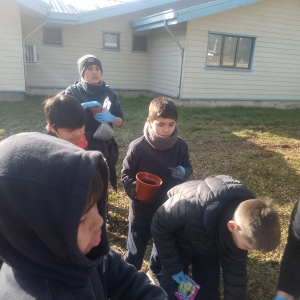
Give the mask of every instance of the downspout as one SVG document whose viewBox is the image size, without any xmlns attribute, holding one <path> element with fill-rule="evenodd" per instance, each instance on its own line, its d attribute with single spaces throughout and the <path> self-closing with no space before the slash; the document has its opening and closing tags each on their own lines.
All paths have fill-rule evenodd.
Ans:
<svg viewBox="0 0 300 300">
<path fill-rule="evenodd" d="M 31 32 L 22 40 L 23 54 L 24 71 L 25 88 L 27 92 L 28 91 L 27 80 L 27 70 L 26 57 L 26 53 L 25 40 L 29 37 L 34 33 L 48 22 L 48 20 L 46 20 Z"/>
<path fill-rule="evenodd" d="M 180 73 L 179 80 L 178 93 L 177 98 L 179 99 L 181 95 L 182 76 L 183 67 L 184 55 L 184 48 L 178 40 L 173 34 L 167 25 L 166 20 L 164 22 L 164 26 L 165 28 L 174 40 L 179 47 L 181 51 L 181 58 Z"/>
</svg>

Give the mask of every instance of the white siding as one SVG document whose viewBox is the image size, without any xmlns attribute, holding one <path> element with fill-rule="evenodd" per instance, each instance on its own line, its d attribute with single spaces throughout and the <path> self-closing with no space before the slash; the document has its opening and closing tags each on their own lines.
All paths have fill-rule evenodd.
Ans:
<svg viewBox="0 0 300 300">
<path fill-rule="evenodd" d="M 25 91 L 24 69 L 23 65 L 22 42 L 21 26 L 19 6 L 12 0 L 0 1 L 0 71 L 0 91 Z"/>
<path fill-rule="evenodd" d="M 178 96 L 179 90 L 179 86 L 181 62 L 181 50 L 170 34 L 164 27 L 159 29 L 153 30 L 151 38 L 150 56 L 149 73 L 149 90 L 176 97 Z M 186 35 L 185 37 L 186 28 L 177 29 L 177 26 L 169 26 L 171 32 L 184 48 Z"/>
<path fill-rule="evenodd" d="M 239 99 L 243 98 L 260 99 L 300 99 L 300 0 L 264 0 L 263 2 L 190 21 L 188 23 L 184 70 L 184 77 L 181 98 L 224 98 Z M 208 37 L 208 31 L 213 31 L 257 36 L 253 63 L 252 72 L 209 70 L 204 69 L 206 61 L 206 56 Z"/>
<path fill-rule="evenodd" d="M 26 42 L 26 44 L 34 44 L 37 46 L 38 62 L 27 66 L 28 72 L 28 86 L 53 87 L 67 87 L 79 78 L 76 61 L 82 56 L 86 54 L 92 54 L 96 56 L 101 60 L 103 68 L 103 80 L 113 89 L 148 89 L 148 69 L 149 53 L 135 53 L 131 52 L 132 42 L 132 37 L 129 17 L 122 16 L 117 18 L 83 24 L 78 26 L 64 25 L 62 28 L 63 42 L 63 46 L 49 46 L 43 45 L 43 30 L 42 28 L 32 35 Z M 111 51 L 103 50 L 103 35 L 102 31 L 109 31 L 120 32 L 120 51 Z M 25 27 L 32 28 L 28 21 Z"/>
</svg>

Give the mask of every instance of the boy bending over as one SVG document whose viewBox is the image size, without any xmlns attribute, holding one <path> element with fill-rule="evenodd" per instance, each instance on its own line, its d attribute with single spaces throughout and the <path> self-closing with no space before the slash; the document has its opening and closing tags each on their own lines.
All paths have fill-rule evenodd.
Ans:
<svg viewBox="0 0 300 300">
<path fill-rule="evenodd" d="M 274 250 L 280 244 L 280 226 L 277 212 L 268 204 L 255 198 L 254 194 L 236 179 L 225 175 L 209 176 L 203 180 L 186 182 L 175 187 L 168 192 L 169 199 L 161 206 L 153 217 L 151 231 L 163 268 L 161 280 L 161 285 L 168 294 L 170 299 L 174 299 L 174 293 L 181 281 L 186 281 L 184 274 L 188 274 L 188 267 L 192 265 L 192 278 L 200 285 L 200 289 L 195 299 L 208 300 L 219 300 L 220 267 L 222 266 L 224 287 L 224 300 L 241 300 L 246 299 L 247 272 L 246 267 L 247 251 L 257 250 L 265 252 Z"/>
<path fill-rule="evenodd" d="M 0 300 L 22 300 L 34 299 L 39 300 L 71 300 L 136 299 L 167 299 L 165 292 L 159 287 L 150 284 L 145 274 L 139 272 L 122 260 L 119 254 L 110 249 L 104 223 L 108 181 L 108 168 L 102 154 L 97 151 L 85 151 L 61 139 L 56 139 L 40 133 L 22 133 L 8 138 L 0 142 L 0 256 L 4 261 L 0 274 Z"/>
</svg>

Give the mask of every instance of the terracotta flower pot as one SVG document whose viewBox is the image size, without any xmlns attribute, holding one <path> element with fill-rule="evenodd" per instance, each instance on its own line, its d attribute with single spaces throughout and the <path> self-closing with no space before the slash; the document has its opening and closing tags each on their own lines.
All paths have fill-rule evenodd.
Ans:
<svg viewBox="0 0 300 300">
<path fill-rule="evenodd" d="M 101 113 L 103 109 L 103 107 L 101 106 L 99 107 L 88 108 L 91 110 L 91 111 L 94 117 L 97 113 Z"/>
<path fill-rule="evenodd" d="M 162 185 L 163 181 L 157 176 L 151 173 L 145 172 L 139 172 L 136 176 L 136 197 L 138 200 L 147 201 L 151 201 L 156 193 L 159 187 Z"/>
</svg>

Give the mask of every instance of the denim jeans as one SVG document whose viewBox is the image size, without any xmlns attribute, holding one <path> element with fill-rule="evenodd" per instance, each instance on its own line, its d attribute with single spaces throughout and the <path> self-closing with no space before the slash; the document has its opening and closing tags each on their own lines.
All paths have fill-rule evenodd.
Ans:
<svg viewBox="0 0 300 300">
<path fill-rule="evenodd" d="M 150 226 L 143 226 L 139 225 L 129 222 L 128 236 L 127 243 L 127 252 L 124 259 L 128 263 L 133 265 L 137 270 L 141 269 L 146 248 L 150 238 L 151 238 Z M 153 272 L 157 274 L 161 272 L 162 267 L 158 256 L 156 248 L 154 242 L 153 244 L 151 254 L 149 262 L 149 267 Z"/>
<path fill-rule="evenodd" d="M 220 300 L 219 286 L 220 278 L 220 260 L 218 256 L 202 256 L 195 259 L 190 258 L 185 255 L 181 253 L 180 255 L 183 266 L 183 272 L 188 275 L 188 271 L 190 264 L 192 267 L 192 279 L 201 286 L 199 290 L 195 299 L 200 300 Z M 160 284 L 163 289 L 165 290 L 168 295 L 170 300 L 173 299 L 177 299 L 174 295 L 174 293 L 177 289 L 178 285 L 172 277 L 172 275 L 166 273 L 163 268 L 162 272 Z"/>
</svg>

